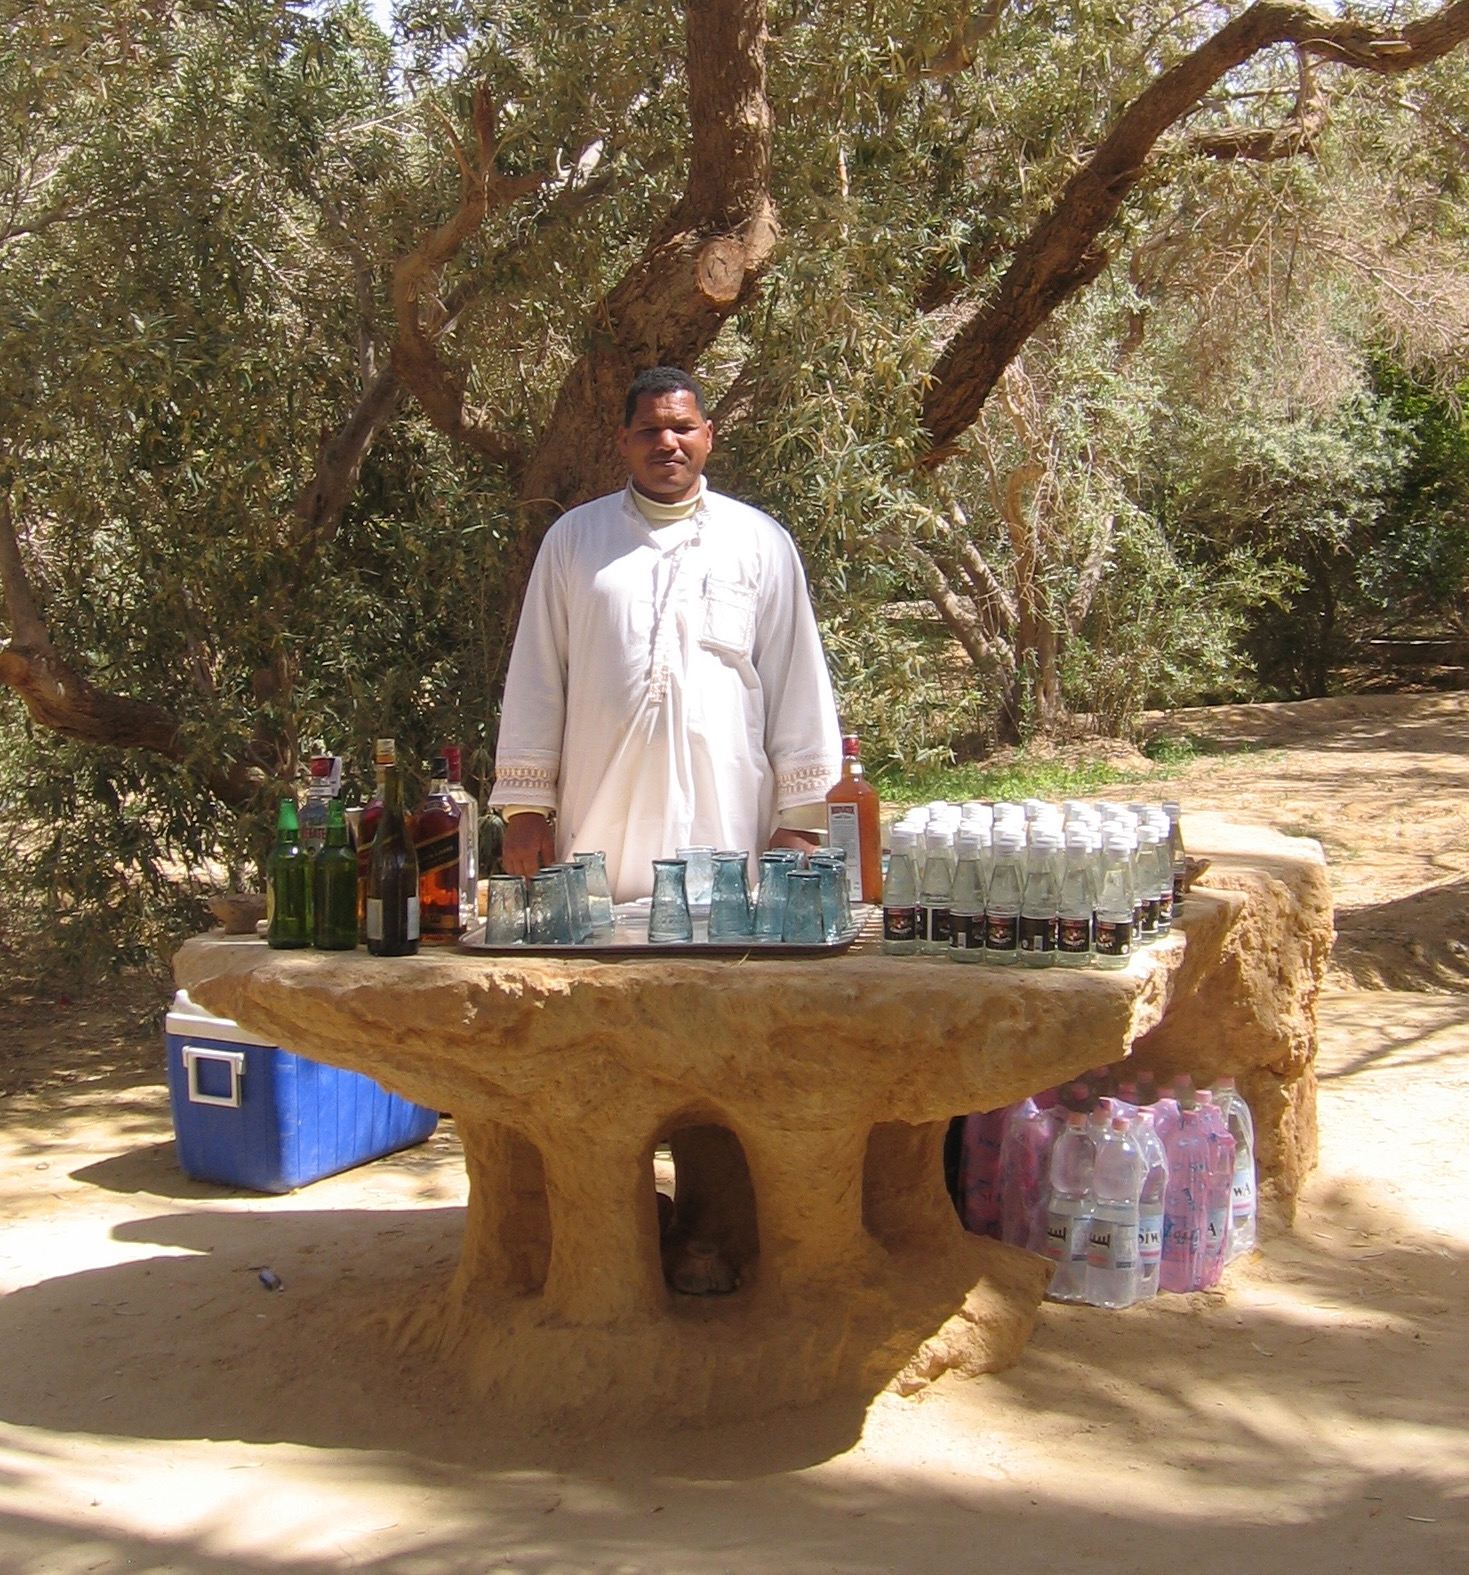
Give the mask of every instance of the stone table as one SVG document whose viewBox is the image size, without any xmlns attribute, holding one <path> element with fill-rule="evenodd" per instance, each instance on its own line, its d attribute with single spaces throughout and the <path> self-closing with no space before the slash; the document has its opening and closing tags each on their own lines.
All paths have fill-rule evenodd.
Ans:
<svg viewBox="0 0 1469 1575">
<path fill-rule="evenodd" d="M 1162 1070 L 1235 1071 L 1260 1120 L 1264 1189 L 1286 1210 L 1314 1153 L 1314 1003 L 1331 938 L 1331 903 L 1317 844 L 1189 821 L 1191 849 L 1214 858 L 1209 888 L 1192 893 L 1175 933 L 1116 972 L 1002 969 L 884 956 L 871 944 L 832 960 L 504 959 L 439 952 L 390 961 L 356 953 L 273 952 L 254 938 L 199 937 L 175 959 L 177 980 L 200 1005 L 296 1052 L 368 1074 L 409 1099 L 453 1114 L 466 1154 L 470 1191 L 462 1256 L 454 1279 L 391 1311 L 401 1339 L 460 1362 L 474 1390 L 534 1418 L 708 1420 L 749 1416 L 845 1390 L 910 1389 L 949 1367 L 973 1373 L 1012 1364 L 1027 1339 L 1050 1273 L 1043 1259 L 963 1232 L 942 1184 L 943 1135 L 954 1114 L 994 1108 L 1133 1053 Z M 652 1153 L 666 1141 L 675 1155 L 679 1230 L 717 1243 L 741 1279 L 728 1297 L 682 1297 L 664 1282 Z"/>
</svg>

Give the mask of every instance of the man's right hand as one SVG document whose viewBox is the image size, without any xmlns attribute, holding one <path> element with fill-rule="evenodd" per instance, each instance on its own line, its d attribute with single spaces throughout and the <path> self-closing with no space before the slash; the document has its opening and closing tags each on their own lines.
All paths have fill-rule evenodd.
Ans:
<svg viewBox="0 0 1469 1575">
<path fill-rule="evenodd" d="M 531 877 L 544 865 L 556 862 L 555 839 L 547 817 L 537 813 L 519 813 L 507 822 L 501 856 L 504 869 L 508 874 Z"/>
</svg>

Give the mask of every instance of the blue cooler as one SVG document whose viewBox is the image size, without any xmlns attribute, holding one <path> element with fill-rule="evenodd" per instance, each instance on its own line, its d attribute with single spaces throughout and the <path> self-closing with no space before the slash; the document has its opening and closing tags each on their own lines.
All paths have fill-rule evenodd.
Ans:
<svg viewBox="0 0 1469 1575">
<path fill-rule="evenodd" d="M 192 1179 L 280 1194 L 428 1139 L 437 1126 L 438 1113 L 390 1093 L 369 1077 L 313 1061 L 256 1040 L 231 1020 L 211 1016 L 179 991 L 165 1021 L 169 1089 L 180 1167 Z"/>
</svg>

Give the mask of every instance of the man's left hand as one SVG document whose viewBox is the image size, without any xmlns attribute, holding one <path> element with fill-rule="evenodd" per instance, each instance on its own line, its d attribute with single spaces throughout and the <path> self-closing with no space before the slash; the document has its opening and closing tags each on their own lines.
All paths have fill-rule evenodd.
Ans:
<svg viewBox="0 0 1469 1575">
<path fill-rule="evenodd" d="M 808 854 L 819 846 L 819 836 L 815 833 L 786 828 L 777 828 L 770 839 L 769 850 L 789 849 Z"/>
</svg>

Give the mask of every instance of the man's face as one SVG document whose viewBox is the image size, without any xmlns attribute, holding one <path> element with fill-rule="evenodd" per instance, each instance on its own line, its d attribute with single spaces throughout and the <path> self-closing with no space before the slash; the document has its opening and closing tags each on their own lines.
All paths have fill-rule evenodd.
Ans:
<svg viewBox="0 0 1469 1575">
<path fill-rule="evenodd" d="M 620 448 L 635 487 L 647 497 L 666 503 L 682 502 L 694 495 L 713 444 L 713 424 L 700 416 L 696 397 L 685 389 L 662 394 L 644 394 L 639 399 L 631 425 L 620 429 Z"/>
</svg>

